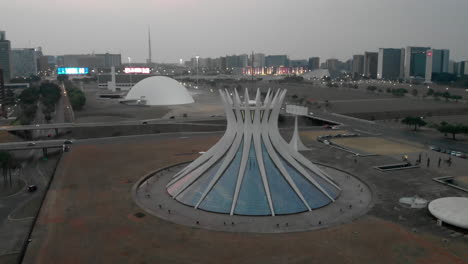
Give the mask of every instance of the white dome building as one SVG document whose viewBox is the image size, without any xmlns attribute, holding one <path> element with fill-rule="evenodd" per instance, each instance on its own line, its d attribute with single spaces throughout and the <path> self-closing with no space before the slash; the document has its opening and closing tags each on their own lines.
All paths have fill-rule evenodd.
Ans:
<svg viewBox="0 0 468 264">
<path fill-rule="evenodd" d="M 163 76 L 153 76 L 155 77 L 150 77 L 143 80 L 134 85 L 128 93 L 125 99 L 126 102 L 134 102 L 141 104 L 152 106 L 171 105 L 189 104 L 194 102 L 194 100 L 185 87 L 177 81 L 171 78 Z"/>
</svg>

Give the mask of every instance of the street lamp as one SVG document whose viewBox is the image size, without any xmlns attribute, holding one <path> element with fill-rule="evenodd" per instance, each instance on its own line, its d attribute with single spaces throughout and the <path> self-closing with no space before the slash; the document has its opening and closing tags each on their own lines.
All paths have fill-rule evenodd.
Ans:
<svg viewBox="0 0 468 264">
<path fill-rule="evenodd" d="M 199 57 L 197 54 L 196 59 L 196 87 L 198 90 L 199 80 L 199 74 L 198 76 L 199 72 Z"/>
</svg>

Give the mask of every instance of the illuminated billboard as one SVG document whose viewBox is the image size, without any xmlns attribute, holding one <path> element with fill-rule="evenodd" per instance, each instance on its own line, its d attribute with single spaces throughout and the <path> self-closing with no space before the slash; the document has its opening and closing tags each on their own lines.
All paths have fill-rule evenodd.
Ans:
<svg viewBox="0 0 468 264">
<path fill-rule="evenodd" d="M 60 75 L 79 75 L 88 74 L 89 70 L 89 68 L 85 68 L 69 67 L 61 67 L 57 68 L 57 74 Z"/>
<path fill-rule="evenodd" d="M 144 67 L 126 67 L 124 70 L 125 73 L 130 74 L 128 73 L 139 74 L 150 74 L 150 68 Z"/>
</svg>

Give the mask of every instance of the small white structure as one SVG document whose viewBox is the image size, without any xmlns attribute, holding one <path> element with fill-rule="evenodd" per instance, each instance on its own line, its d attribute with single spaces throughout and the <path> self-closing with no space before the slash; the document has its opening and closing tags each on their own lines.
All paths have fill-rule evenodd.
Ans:
<svg viewBox="0 0 468 264">
<path fill-rule="evenodd" d="M 428 208 L 431 214 L 439 220 L 441 221 L 461 228 L 468 229 L 468 198 L 462 197 L 447 197 L 434 200 L 429 204 Z"/>
<path fill-rule="evenodd" d="M 291 140 L 289 144 L 294 150 L 295 151 L 305 151 L 310 150 L 309 148 L 304 145 L 300 138 L 300 137 L 298 129 L 298 117 L 299 115 L 303 116 L 307 116 L 308 111 L 307 107 L 298 106 L 294 105 L 286 105 L 286 112 L 290 114 L 294 114 L 295 116 L 295 125 L 293 135 Z"/>
<path fill-rule="evenodd" d="M 154 106 L 169 105 L 177 105 L 194 103 L 194 100 L 185 87 L 177 81 L 171 78 L 163 76 L 153 76 L 155 77 L 150 77 L 143 80 L 134 85 L 125 98 L 125 102 L 140 101 L 144 100 L 146 105 Z"/>
<path fill-rule="evenodd" d="M 402 204 L 409 206 L 410 208 L 414 208 L 418 209 L 427 207 L 428 201 L 425 199 L 421 198 L 416 195 L 417 196 L 409 197 L 403 197 L 399 199 L 399 202 Z"/>
</svg>

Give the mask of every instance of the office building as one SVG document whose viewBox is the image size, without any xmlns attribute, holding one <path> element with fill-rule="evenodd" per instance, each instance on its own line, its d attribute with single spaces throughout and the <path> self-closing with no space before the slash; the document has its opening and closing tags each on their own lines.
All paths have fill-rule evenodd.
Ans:
<svg viewBox="0 0 468 264">
<path fill-rule="evenodd" d="M 410 47 L 410 46 L 406 48 L 405 55 L 404 72 L 405 70 L 405 79 L 409 80 L 413 78 L 426 79 L 426 67 L 427 57 L 426 53 L 431 47 Z"/>
<path fill-rule="evenodd" d="M 24 48 L 22 49 L 12 49 L 11 54 L 12 70 L 11 74 L 13 78 L 22 77 L 28 77 L 32 75 L 37 75 L 38 71 L 37 64 L 37 53 L 36 49 L 32 48 Z"/>
<path fill-rule="evenodd" d="M 62 67 L 78 67 L 99 68 L 104 68 L 117 67 L 121 66 L 121 54 L 112 54 L 106 53 L 104 54 L 78 54 L 58 56 L 57 60 L 57 64 Z"/>
<path fill-rule="evenodd" d="M 244 54 L 240 55 L 236 55 L 226 56 L 226 67 L 229 69 L 239 68 L 243 68 L 248 66 L 248 56 L 247 54 Z"/>
<path fill-rule="evenodd" d="M 404 75 L 404 59 L 405 49 L 381 48 L 379 49 L 378 60 L 377 75 L 377 79 L 394 80 L 403 79 Z"/>
<path fill-rule="evenodd" d="M 365 52 L 364 57 L 364 71 L 363 75 L 366 77 L 373 79 L 377 78 L 378 57 L 378 53 L 376 52 Z"/>
<path fill-rule="evenodd" d="M 362 76 L 364 73 L 364 55 L 354 55 L 353 58 L 352 67 L 352 71 L 353 77 Z"/>
<path fill-rule="evenodd" d="M 463 76 L 468 75 L 468 61 L 463 61 L 459 63 L 459 76 Z"/>
<path fill-rule="evenodd" d="M 320 58 L 318 57 L 311 57 L 310 59 L 309 57 L 308 64 L 308 69 L 312 71 L 312 70 L 316 70 L 320 68 Z"/>
<path fill-rule="evenodd" d="M 297 67 L 301 67 L 305 68 L 308 67 L 308 61 L 306 60 L 290 60 L 290 67 L 297 68 Z"/>
<path fill-rule="evenodd" d="M 326 60 L 326 70 L 327 68 L 330 72 L 339 71 L 341 68 L 341 62 L 337 59 L 331 58 Z"/>
<path fill-rule="evenodd" d="M 433 49 L 432 52 L 432 73 L 449 73 L 450 51 L 446 49 Z"/>
<path fill-rule="evenodd" d="M 255 67 L 253 68 L 258 68 L 265 67 L 265 54 L 261 53 L 255 53 L 257 54 L 253 54 L 251 66 Z"/>
<path fill-rule="evenodd" d="M 11 45 L 10 41 L 6 39 L 6 35 L 5 31 L 0 31 L 0 68 L 3 69 L 4 79 L 5 82 L 9 82 L 11 75 Z"/>
<path fill-rule="evenodd" d="M 266 67 L 289 67 L 289 59 L 287 55 L 268 55 L 270 56 L 266 56 L 265 61 Z"/>
</svg>

